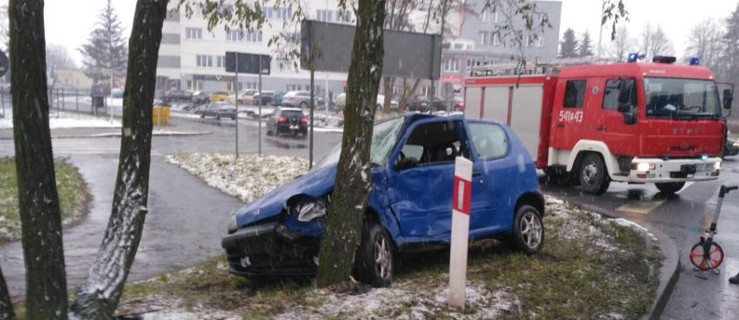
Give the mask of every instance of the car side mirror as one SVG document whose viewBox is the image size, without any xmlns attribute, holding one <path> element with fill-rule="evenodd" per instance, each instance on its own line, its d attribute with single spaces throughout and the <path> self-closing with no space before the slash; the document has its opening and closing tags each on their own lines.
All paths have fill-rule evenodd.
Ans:
<svg viewBox="0 0 739 320">
<path fill-rule="evenodd" d="M 726 109 L 730 109 L 733 101 L 733 95 L 731 90 L 729 89 L 724 89 L 723 92 L 723 108 Z"/>
<path fill-rule="evenodd" d="M 407 157 L 403 158 L 399 158 L 396 162 L 394 166 L 394 169 L 399 171 L 416 167 L 419 163 L 419 160 L 414 157 Z"/>
</svg>

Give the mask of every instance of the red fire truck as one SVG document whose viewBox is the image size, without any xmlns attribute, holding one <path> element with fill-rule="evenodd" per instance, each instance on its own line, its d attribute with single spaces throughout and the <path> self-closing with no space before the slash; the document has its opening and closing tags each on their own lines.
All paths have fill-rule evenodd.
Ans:
<svg viewBox="0 0 739 320">
<path fill-rule="evenodd" d="M 673 57 L 655 57 L 653 63 L 627 63 L 569 66 L 561 67 L 556 74 L 538 75 L 472 77 L 465 80 L 465 113 L 467 117 L 499 120 L 508 124 L 521 138 L 540 169 L 544 170 L 550 180 L 575 182 L 587 193 L 600 194 L 606 191 L 611 181 L 638 183 L 654 183 L 661 192 L 671 194 L 681 189 L 687 181 L 717 180 L 721 166 L 720 156 L 726 136 L 726 127 L 721 108 L 730 109 L 733 88 L 723 90 L 723 102 L 719 96 L 718 85 L 709 69 L 695 65 L 675 65 Z"/>
</svg>

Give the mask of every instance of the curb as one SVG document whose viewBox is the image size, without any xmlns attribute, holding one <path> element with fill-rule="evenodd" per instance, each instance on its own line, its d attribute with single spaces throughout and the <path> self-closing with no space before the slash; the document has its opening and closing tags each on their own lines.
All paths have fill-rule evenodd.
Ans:
<svg viewBox="0 0 739 320">
<path fill-rule="evenodd" d="M 642 318 L 649 319 L 659 319 L 674 289 L 679 278 L 681 265 L 679 257 L 679 251 L 671 238 L 660 231 L 656 228 L 647 228 L 657 239 L 658 244 L 662 250 L 664 255 L 663 264 L 660 270 L 660 280 L 655 299 L 650 308 L 648 314 Z"/>
</svg>

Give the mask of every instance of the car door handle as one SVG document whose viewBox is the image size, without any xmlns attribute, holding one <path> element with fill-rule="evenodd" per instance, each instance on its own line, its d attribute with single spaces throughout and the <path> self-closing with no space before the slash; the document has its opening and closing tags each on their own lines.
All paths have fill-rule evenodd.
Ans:
<svg viewBox="0 0 739 320">
<path fill-rule="evenodd" d="M 563 122 L 559 122 L 556 124 L 556 128 L 557 127 L 563 128 L 565 126 Z"/>
<path fill-rule="evenodd" d="M 472 175 L 473 177 L 477 177 L 482 176 L 482 172 L 478 170 L 473 170 Z"/>
<path fill-rule="evenodd" d="M 595 130 L 600 131 L 605 131 L 605 126 L 603 125 L 599 125 L 601 126 L 597 126 L 595 129 Z"/>
</svg>

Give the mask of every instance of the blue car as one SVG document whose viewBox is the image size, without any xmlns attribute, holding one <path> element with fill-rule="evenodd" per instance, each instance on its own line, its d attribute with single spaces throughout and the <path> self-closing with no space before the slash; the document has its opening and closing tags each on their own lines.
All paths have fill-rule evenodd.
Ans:
<svg viewBox="0 0 739 320">
<path fill-rule="evenodd" d="M 461 116 L 442 117 L 423 114 L 413 114 L 380 123 L 374 126 L 370 158 L 372 187 L 367 206 L 361 244 L 358 248 L 355 264 L 355 278 L 375 286 L 386 286 L 391 283 L 396 266 L 396 253 L 423 251 L 448 246 L 450 239 L 455 158 L 461 156 L 473 161 L 473 175 L 470 211 L 470 239 L 501 238 L 528 254 L 538 252 L 543 245 L 544 233 L 542 218 L 544 211 L 544 200 L 538 189 L 538 182 L 533 162 L 519 138 L 505 125 L 495 122 L 465 119 Z M 229 224 L 227 236 L 222 239 L 222 246 L 226 251 L 231 273 L 248 277 L 314 275 L 317 269 L 319 244 L 326 225 L 325 215 L 329 214 L 330 196 L 334 186 L 340 150 L 338 146 L 309 172 L 290 183 L 277 188 L 259 199 L 237 210 Z"/>
</svg>

